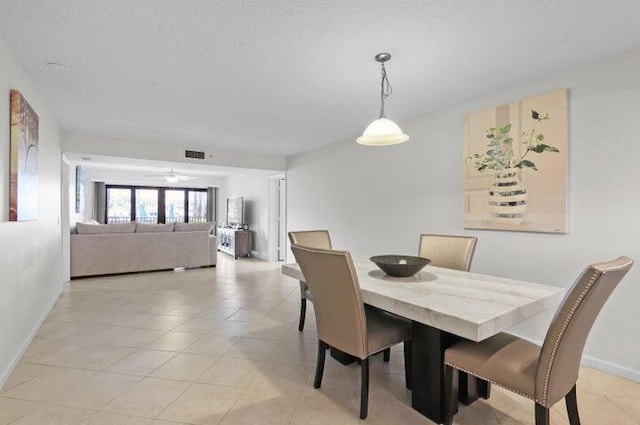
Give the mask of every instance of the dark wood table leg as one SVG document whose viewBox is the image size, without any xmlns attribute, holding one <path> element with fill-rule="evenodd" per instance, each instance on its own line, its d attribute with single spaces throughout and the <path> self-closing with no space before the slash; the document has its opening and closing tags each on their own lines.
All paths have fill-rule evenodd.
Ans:
<svg viewBox="0 0 640 425">
<path fill-rule="evenodd" d="M 472 376 L 460 371 L 459 374 L 459 401 L 467 406 L 480 398 L 488 399 L 490 394 L 490 382 Z"/>
<path fill-rule="evenodd" d="M 444 350 L 463 338 L 417 322 L 413 322 L 412 361 L 412 407 L 434 422 L 443 423 L 445 409 L 444 402 Z M 465 404 L 470 404 L 480 397 L 487 398 L 489 394 L 490 384 L 460 371 L 459 378 L 459 400 Z"/>
<path fill-rule="evenodd" d="M 443 422 L 445 409 L 444 402 L 444 350 L 461 338 L 421 323 L 413 321 L 413 330 L 412 353 L 412 407 L 434 422 L 439 424 Z"/>
</svg>

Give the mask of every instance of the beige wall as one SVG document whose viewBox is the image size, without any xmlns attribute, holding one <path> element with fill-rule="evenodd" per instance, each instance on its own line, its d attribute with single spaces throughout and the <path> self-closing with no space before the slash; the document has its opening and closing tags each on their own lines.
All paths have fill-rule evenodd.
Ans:
<svg viewBox="0 0 640 425">
<path fill-rule="evenodd" d="M 62 290 L 61 280 L 60 185 L 61 176 L 60 159 L 60 132 L 51 112 L 36 91 L 2 40 L 0 38 L 0 325 L 0 388 L 5 381 Z M 39 217 L 37 221 L 23 222 L 8 222 L 9 180 L 9 89 L 16 89 L 21 92 L 39 116 Z"/>
</svg>

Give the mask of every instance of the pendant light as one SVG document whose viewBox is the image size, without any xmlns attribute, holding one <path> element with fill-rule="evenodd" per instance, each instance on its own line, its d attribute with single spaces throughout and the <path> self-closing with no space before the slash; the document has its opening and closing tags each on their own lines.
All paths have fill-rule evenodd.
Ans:
<svg viewBox="0 0 640 425">
<path fill-rule="evenodd" d="M 392 89 L 388 79 L 385 64 L 392 56 L 388 53 L 380 53 L 375 56 L 375 60 L 381 64 L 381 70 L 382 74 L 381 81 L 381 94 L 380 99 L 381 101 L 380 114 L 378 118 L 367 126 L 362 136 L 356 140 L 358 144 L 370 146 L 382 146 L 398 144 L 409 140 L 409 136 L 403 132 L 397 124 L 387 118 L 384 113 L 384 100 L 391 95 Z"/>
</svg>

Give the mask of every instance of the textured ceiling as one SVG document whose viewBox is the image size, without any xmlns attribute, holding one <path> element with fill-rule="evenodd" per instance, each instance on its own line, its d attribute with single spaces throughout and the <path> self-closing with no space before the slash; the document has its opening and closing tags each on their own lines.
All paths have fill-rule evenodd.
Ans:
<svg viewBox="0 0 640 425">
<path fill-rule="evenodd" d="M 394 55 L 387 69 L 395 92 L 387 105 L 388 116 L 398 121 L 501 88 L 640 46 L 640 2 L 636 0 L 418 0 L 414 1 L 280 0 L 245 1 L 177 0 L 0 0 L 0 34 L 56 115 L 61 127 L 68 131 L 247 152 L 289 155 L 359 134 L 378 112 L 379 66 L 372 60 L 375 53 L 386 50 Z M 48 69 L 46 62 L 60 62 L 69 67 L 66 71 Z"/>
</svg>

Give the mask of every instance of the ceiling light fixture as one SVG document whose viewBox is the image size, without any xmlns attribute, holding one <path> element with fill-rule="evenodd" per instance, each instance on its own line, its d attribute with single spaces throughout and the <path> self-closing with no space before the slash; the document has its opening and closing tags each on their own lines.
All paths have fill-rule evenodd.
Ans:
<svg viewBox="0 0 640 425">
<path fill-rule="evenodd" d="M 180 181 L 189 181 L 197 179 L 191 176 L 186 176 L 178 172 L 171 168 L 170 171 L 163 174 L 157 174 L 147 175 L 144 177 L 158 178 L 162 178 L 168 183 L 174 184 Z"/>
<path fill-rule="evenodd" d="M 178 175 L 167 175 L 163 178 L 169 183 L 177 183 L 179 179 Z"/>
<path fill-rule="evenodd" d="M 409 140 L 409 136 L 403 132 L 398 125 L 386 117 L 384 111 L 384 100 L 391 95 L 392 89 L 388 79 L 384 63 L 391 59 L 390 53 L 380 53 L 375 56 L 375 60 L 381 64 L 381 70 L 382 74 L 381 81 L 381 94 L 380 99 L 381 101 L 380 114 L 378 118 L 367 126 L 362 136 L 356 140 L 358 144 L 370 146 L 382 146 L 398 144 Z"/>
</svg>

